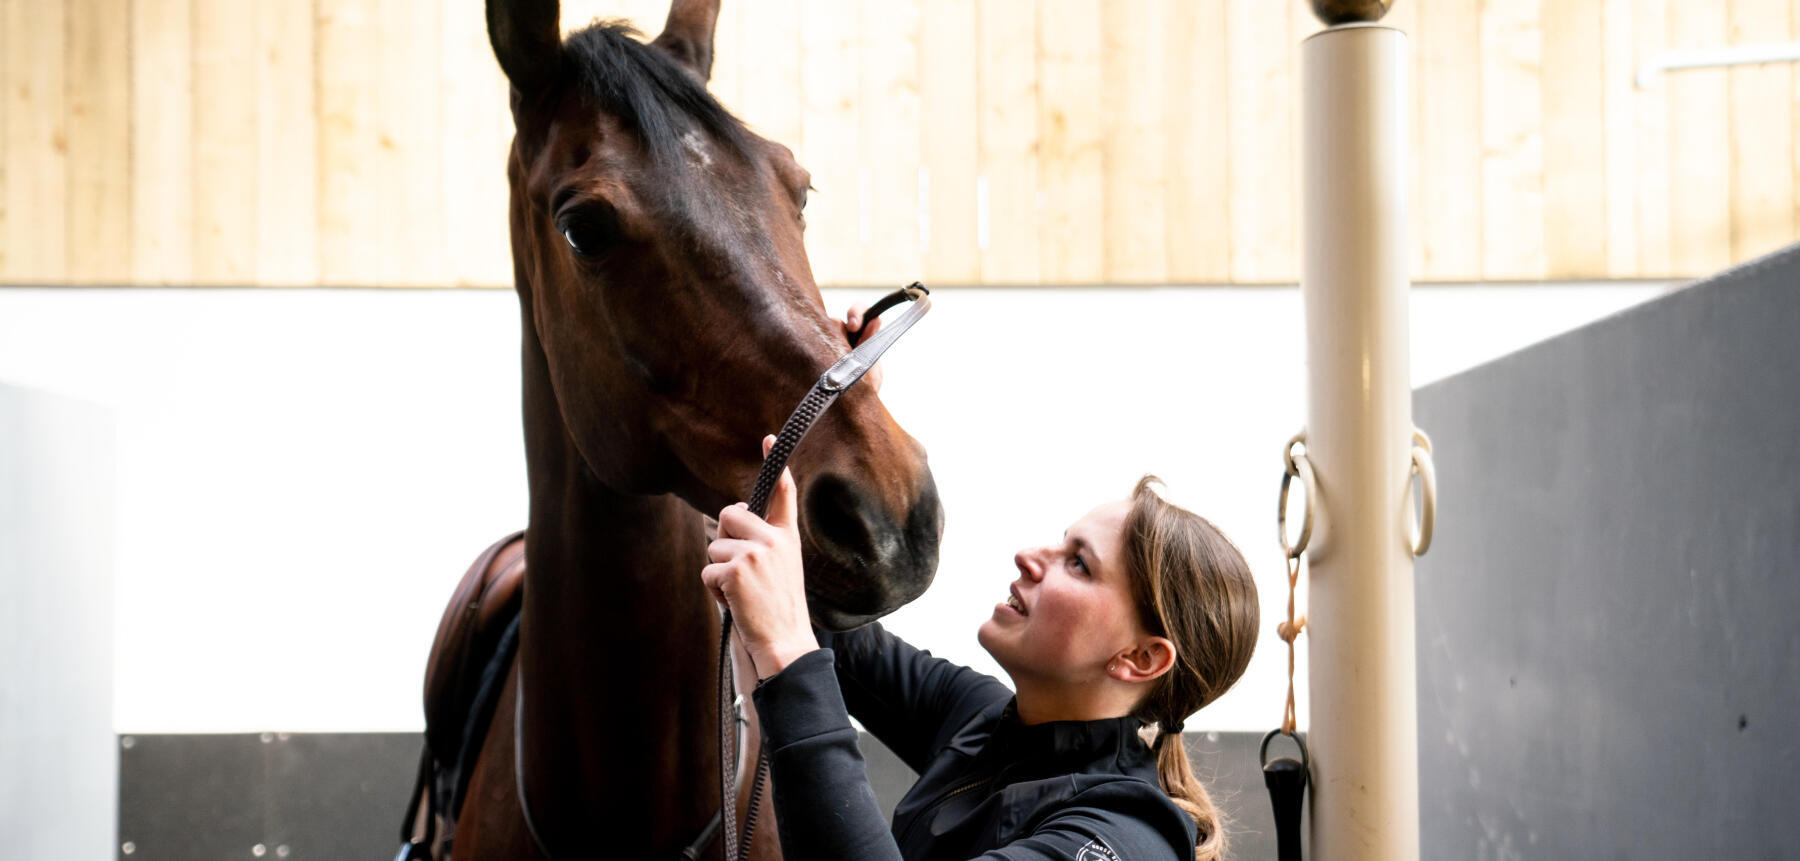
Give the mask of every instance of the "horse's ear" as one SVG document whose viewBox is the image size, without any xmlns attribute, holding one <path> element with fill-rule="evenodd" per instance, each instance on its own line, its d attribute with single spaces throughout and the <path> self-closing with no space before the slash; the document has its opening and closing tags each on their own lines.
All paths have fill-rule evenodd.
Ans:
<svg viewBox="0 0 1800 861">
<path fill-rule="evenodd" d="M 664 29 L 652 44 L 666 51 L 694 71 L 702 81 L 709 80 L 712 66 L 715 27 L 720 5 L 719 0 L 673 0 Z"/>
<path fill-rule="evenodd" d="M 497 59 L 513 87 L 522 93 L 539 92 L 554 80 L 560 60 L 561 42 L 559 6 L 558 0 L 486 0 L 487 28 Z"/>
</svg>

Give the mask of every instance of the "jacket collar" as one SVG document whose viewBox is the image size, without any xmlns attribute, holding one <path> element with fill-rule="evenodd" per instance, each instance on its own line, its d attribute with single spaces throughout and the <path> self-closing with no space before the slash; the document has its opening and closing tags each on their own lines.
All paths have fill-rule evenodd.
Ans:
<svg viewBox="0 0 1800 861">
<path fill-rule="evenodd" d="M 1050 762 L 1070 766 L 1100 760 L 1114 760 L 1126 768 L 1147 764 L 1154 768 L 1154 753 L 1141 737 L 1140 732 L 1147 724 L 1133 716 L 1086 721 L 1053 721 L 1026 726 L 1018 719 L 1016 698 L 1009 701 L 992 728 L 992 735 L 985 746 L 991 753 L 1013 762 L 1025 757 L 1046 759 Z"/>
</svg>

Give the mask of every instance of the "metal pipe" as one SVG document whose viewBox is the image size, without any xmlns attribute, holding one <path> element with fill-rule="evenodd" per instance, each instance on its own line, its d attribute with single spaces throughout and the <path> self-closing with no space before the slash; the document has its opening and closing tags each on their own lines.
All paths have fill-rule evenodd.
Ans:
<svg viewBox="0 0 1800 861">
<path fill-rule="evenodd" d="M 1648 88 L 1660 72 L 1687 69 L 1800 61 L 1800 41 L 1792 42 L 1755 45 L 1740 45 L 1701 49 L 1688 49 L 1669 51 L 1647 61 L 1637 69 L 1634 81 L 1636 88 Z"/>
<path fill-rule="evenodd" d="M 1415 636 L 1409 486 L 1413 434 L 1408 345 L 1409 247 L 1407 208 L 1410 47 L 1404 33 L 1388 27 L 1358 22 L 1329 28 L 1302 42 L 1303 256 L 1301 281 L 1308 345 L 1307 453 L 1318 481 L 1320 523 L 1309 550 L 1308 638 L 1312 783 L 1311 847 L 1316 858 L 1334 861 L 1414 861 L 1420 854 Z"/>
</svg>

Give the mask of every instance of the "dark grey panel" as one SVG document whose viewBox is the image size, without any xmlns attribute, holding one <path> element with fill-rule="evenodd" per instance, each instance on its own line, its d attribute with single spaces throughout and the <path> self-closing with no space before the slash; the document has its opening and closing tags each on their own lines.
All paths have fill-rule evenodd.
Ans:
<svg viewBox="0 0 1800 861">
<path fill-rule="evenodd" d="M 1415 418 L 1434 437 L 1439 494 L 1436 542 L 1417 567 L 1422 840 L 1426 858 L 1777 858 L 1797 855 L 1790 832 L 1800 796 L 1800 624 L 1800 245 L 1416 392 Z"/>
<path fill-rule="evenodd" d="M 119 840 L 134 850 L 118 857 L 132 861 L 218 861 L 263 858 L 291 861 L 306 859 L 389 859 L 399 847 L 398 829 L 417 766 L 423 736 L 411 733 L 303 734 L 141 735 L 121 739 Z"/>
</svg>

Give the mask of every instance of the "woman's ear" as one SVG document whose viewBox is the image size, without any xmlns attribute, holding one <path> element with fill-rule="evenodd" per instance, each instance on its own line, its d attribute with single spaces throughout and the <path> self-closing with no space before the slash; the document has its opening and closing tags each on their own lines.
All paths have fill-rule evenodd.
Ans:
<svg viewBox="0 0 1800 861">
<path fill-rule="evenodd" d="M 1158 636 L 1149 636 L 1139 642 L 1131 648 L 1116 655 L 1109 665 L 1109 674 L 1124 681 L 1139 682 L 1154 680 L 1170 670 L 1173 666 L 1176 656 L 1174 644 L 1166 638 Z"/>
</svg>

